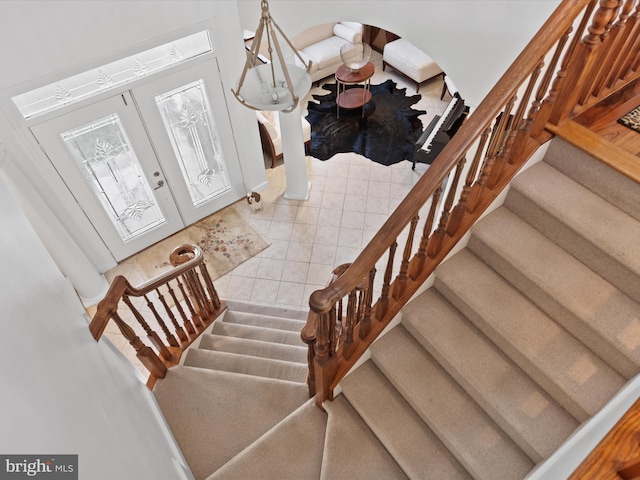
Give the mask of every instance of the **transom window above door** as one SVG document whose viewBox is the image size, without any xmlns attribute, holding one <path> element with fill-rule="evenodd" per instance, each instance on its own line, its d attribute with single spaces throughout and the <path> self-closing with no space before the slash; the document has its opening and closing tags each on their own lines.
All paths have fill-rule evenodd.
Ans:
<svg viewBox="0 0 640 480">
<path fill-rule="evenodd" d="M 14 103 L 23 117 L 26 119 L 55 110 L 117 86 L 131 82 L 152 73 L 167 69 L 212 51 L 212 44 L 207 30 L 196 33 L 89 70 L 12 97 Z"/>
</svg>

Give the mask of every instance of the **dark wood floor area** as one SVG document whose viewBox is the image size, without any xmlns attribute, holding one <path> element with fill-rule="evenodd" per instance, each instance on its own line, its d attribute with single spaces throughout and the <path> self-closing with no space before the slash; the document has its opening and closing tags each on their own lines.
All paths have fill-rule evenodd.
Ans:
<svg viewBox="0 0 640 480">
<path fill-rule="evenodd" d="M 618 119 L 640 105 L 640 78 L 624 88 L 581 113 L 571 120 L 563 122 L 558 125 L 547 124 L 546 128 L 552 133 L 564 139 L 577 147 L 582 149 L 636 182 L 640 183 L 640 133 L 618 123 Z"/>
<path fill-rule="evenodd" d="M 574 121 L 588 129 L 600 137 L 634 155 L 640 158 L 640 132 L 635 131 L 617 122 L 619 118 L 640 105 L 640 81 L 637 81 L 575 117 Z"/>
</svg>

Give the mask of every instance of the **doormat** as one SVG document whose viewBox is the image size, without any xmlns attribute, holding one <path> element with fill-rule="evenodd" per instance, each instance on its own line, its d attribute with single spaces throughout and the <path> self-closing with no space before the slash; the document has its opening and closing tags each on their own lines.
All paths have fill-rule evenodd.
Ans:
<svg viewBox="0 0 640 480">
<path fill-rule="evenodd" d="M 405 96 L 406 89 L 399 89 L 392 79 L 378 85 L 371 85 L 372 100 L 364 106 L 364 118 L 362 108 L 350 110 L 340 109 L 340 117 L 337 119 L 336 102 L 336 83 L 327 84 L 322 87 L 330 92 L 325 95 L 312 95 L 315 102 L 309 101 L 307 119 L 311 125 L 311 141 L 308 154 L 320 160 L 326 160 L 338 153 L 354 152 L 383 165 L 391 165 L 406 160 L 412 161 L 415 150 L 415 144 L 422 132 L 422 122 L 418 117 L 427 112 L 423 110 L 416 110 L 410 107 L 421 99 L 421 95 Z"/>
<path fill-rule="evenodd" d="M 169 262 L 169 254 L 174 248 L 183 244 L 194 244 L 200 247 L 203 251 L 207 268 L 212 280 L 219 278 L 269 246 L 269 242 L 264 239 L 232 205 L 169 237 L 135 255 L 133 259 L 136 266 L 147 278 L 152 278 L 165 272 L 172 268 Z"/>
<path fill-rule="evenodd" d="M 619 119 L 618 118 L 618 123 L 619 123 L 637 132 L 640 132 L 640 106 L 634 109 Z"/>
</svg>

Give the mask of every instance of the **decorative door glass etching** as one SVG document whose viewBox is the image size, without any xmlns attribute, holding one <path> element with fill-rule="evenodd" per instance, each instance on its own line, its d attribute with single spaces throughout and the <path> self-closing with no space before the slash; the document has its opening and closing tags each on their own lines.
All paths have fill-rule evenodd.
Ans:
<svg viewBox="0 0 640 480">
<path fill-rule="evenodd" d="M 155 101 L 159 109 L 191 198 L 195 207 L 231 188 L 215 123 L 205 89 L 203 80 L 198 80 L 155 97 Z"/>
<path fill-rule="evenodd" d="M 128 139 L 118 114 L 111 114 L 94 122 L 62 133 L 61 137 L 82 171 L 84 177 L 92 188 L 124 242 L 164 223 L 165 219 Z"/>
</svg>

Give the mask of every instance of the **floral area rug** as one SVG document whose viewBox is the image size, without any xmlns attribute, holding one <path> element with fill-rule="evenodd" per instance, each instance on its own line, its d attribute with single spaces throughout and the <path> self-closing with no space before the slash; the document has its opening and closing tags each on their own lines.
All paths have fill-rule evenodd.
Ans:
<svg viewBox="0 0 640 480">
<path fill-rule="evenodd" d="M 421 99 L 421 95 L 406 96 L 406 89 L 399 89 L 392 79 L 378 85 L 371 85 L 372 100 L 364 106 L 364 116 L 361 108 L 351 110 L 341 109 L 339 119 L 336 110 L 336 83 L 327 84 L 322 87 L 330 92 L 325 95 L 313 95 L 314 102 L 309 102 L 307 119 L 311 125 L 311 143 L 309 149 L 310 155 L 321 160 L 326 160 L 338 153 L 354 152 L 383 165 L 390 165 L 406 160 L 412 161 L 415 151 L 415 144 L 422 132 L 422 122 L 418 117 L 426 113 L 424 110 L 417 110 L 410 107 Z"/>
<path fill-rule="evenodd" d="M 636 132 L 640 132 L 640 107 L 636 107 L 635 109 L 626 114 L 618 120 L 618 122 L 636 131 Z"/>
<path fill-rule="evenodd" d="M 194 244 L 200 247 L 203 251 L 210 276 L 214 280 L 222 276 L 269 246 L 268 242 L 236 211 L 234 207 L 230 206 L 204 219 L 182 231 L 144 250 L 134 257 L 135 264 L 148 278 L 152 278 L 172 268 L 169 262 L 169 255 L 173 248 L 183 244 Z"/>
</svg>

